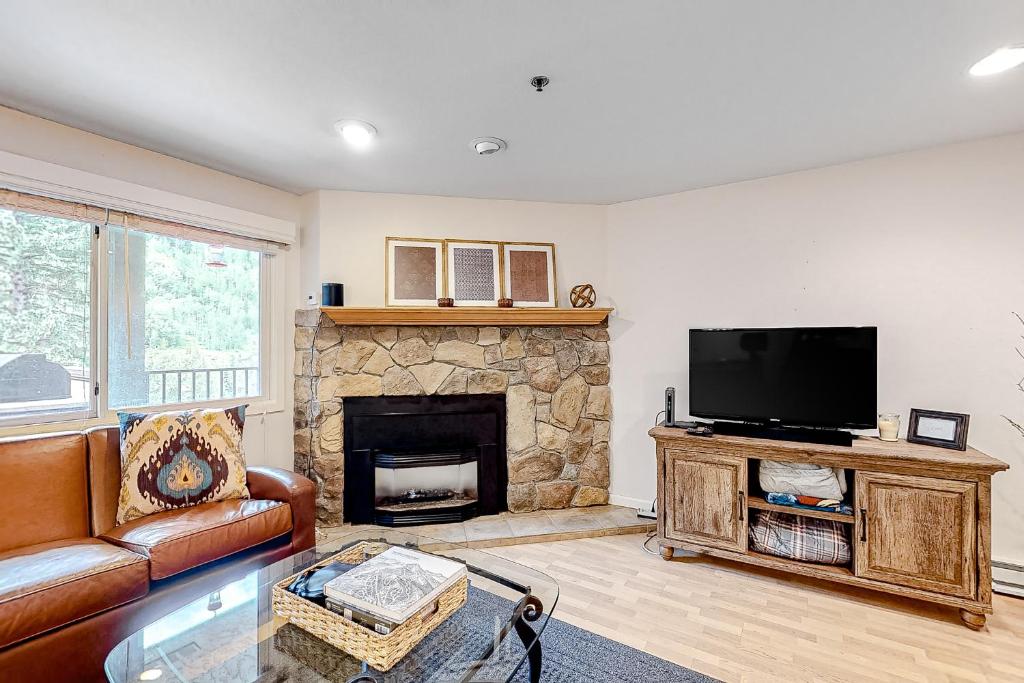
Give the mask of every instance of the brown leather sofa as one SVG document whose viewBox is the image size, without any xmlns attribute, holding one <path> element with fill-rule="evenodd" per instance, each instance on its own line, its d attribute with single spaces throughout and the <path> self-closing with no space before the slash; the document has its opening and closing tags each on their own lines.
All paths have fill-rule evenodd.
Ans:
<svg viewBox="0 0 1024 683">
<path fill-rule="evenodd" d="M 255 569 L 314 546 L 314 484 L 300 475 L 276 468 L 250 467 L 246 475 L 251 499 L 223 501 L 155 514 L 116 527 L 115 520 L 120 483 L 118 428 L 107 427 L 80 432 L 0 440 L 0 681 L 104 681 L 103 660 L 115 644 L 153 620 Z"/>
</svg>

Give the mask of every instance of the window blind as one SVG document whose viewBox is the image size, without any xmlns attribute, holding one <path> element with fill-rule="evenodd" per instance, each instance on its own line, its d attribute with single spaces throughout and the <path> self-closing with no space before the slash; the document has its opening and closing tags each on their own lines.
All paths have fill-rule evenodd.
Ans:
<svg viewBox="0 0 1024 683">
<path fill-rule="evenodd" d="M 235 235 L 227 232 L 107 208 L 5 189 L 0 189 L 0 208 L 26 212 L 85 222 L 165 235 L 206 244 L 239 248 L 271 254 L 276 253 L 287 245 L 271 241 Z"/>
<path fill-rule="evenodd" d="M 110 211 L 105 223 L 110 226 L 157 234 L 213 245 L 237 248 L 272 254 L 277 253 L 284 245 L 266 240 L 240 236 L 216 230 L 120 211 Z"/>
<path fill-rule="evenodd" d="M 100 207 L 81 203 L 77 203 L 4 189 L 0 189 L 0 208 L 31 213 L 96 224 L 102 224 L 106 219 L 107 210 Z"/>
</svg>

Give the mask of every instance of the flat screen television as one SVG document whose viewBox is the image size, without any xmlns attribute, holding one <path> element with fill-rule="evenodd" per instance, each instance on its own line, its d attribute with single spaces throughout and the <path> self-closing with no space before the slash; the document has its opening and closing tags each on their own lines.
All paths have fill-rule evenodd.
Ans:
<svg viewBox="0 0 1024 683">
<path fill-rule="evenodd" d="M 808 327 L 804 328 L 725 329 L 691 329 L 689 343 L 689 412 L 695 417 L 800 427 L 870 429 L 876 426 L 877 327 Z"/>
</svg>

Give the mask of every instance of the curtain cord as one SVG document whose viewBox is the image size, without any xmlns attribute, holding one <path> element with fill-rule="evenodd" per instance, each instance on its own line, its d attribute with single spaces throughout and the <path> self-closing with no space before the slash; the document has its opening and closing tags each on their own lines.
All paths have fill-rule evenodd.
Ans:
<svg viewBox="0 0 1024 683">
<path fill-rule="evenodd" d="M 131 290 L 129 252 L 129 238 L 127 222 L 122 216 L 123 228 L 123 268 L 125 303 L 125 327 L 127 358 L 132 360 L 132 323 Z"/>
</svg>

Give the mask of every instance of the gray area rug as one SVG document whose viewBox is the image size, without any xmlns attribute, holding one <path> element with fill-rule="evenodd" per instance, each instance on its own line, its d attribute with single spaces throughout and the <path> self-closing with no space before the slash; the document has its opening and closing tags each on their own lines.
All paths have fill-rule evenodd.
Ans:
<svg viewBox="0 0 1024 683">
<path fill-rule="evenodd" d="M 619 683 L 627 681 L 657 681 L 661 683 L 715 683 L 714 679 L 558 620 L 552 618 L 542 634 L 543 662 L 541 681 L 545 683 Z M 468 602 L 387 673 L 368 672 L 374 680 L 384 683 L 423 681 L 436 682 L 458 680 L 465 664 L 480 656 L 499 625 L 508 621 L 514 607 L 512 602 L 488 592 L 471 587 Z M 342 682 L 359 672 L 359 665 L 355 660 L 294 626 L 288 625 L 279 630 L 274 639 L 274 654 L 259 681 L 296 680 Z M 498 655 L 479 671 L 475 681 L 506 681 L 523 657 L 524 647 L 513 631 L 504 640 Z M 516 683 L 529 683 L 528 664 L 524 662 L 512 679 Z"/>
<path fill-rule="evenodd" d="M 713 683 L 717 680 L 704 675 L 553 618 L 548 624 L 541 637 L 543 652 L 543 664 L 541 681 L 545 683 L 609 683 L 650 681 L 655 682 Z M 517 683 L 529 683 L 528 664 L 524 664 L 513 680 Z"/>
</svg>

